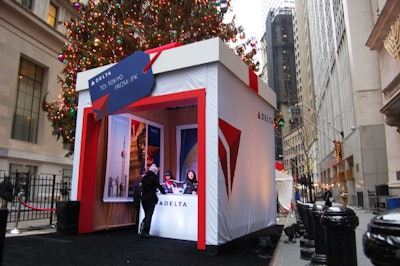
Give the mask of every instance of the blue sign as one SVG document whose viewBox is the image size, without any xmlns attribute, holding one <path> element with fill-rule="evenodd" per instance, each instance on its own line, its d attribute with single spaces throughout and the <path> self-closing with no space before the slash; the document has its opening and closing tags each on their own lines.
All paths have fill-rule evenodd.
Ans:
<svg viewBox="0 0 400 266">
<path fill-rule="evenodd" d="M 89 89 L 96 122 L 108 115 L 120 110 L 126 106 L 140 99 L 149 95 L 154 83 L 154 77 L 151 66 L 145 73 L 144 69 L 150 61 L 150 56 L 142 51 L 138 51 L 108 69 L 97 75 L 89 80 Z"/>
</svg>

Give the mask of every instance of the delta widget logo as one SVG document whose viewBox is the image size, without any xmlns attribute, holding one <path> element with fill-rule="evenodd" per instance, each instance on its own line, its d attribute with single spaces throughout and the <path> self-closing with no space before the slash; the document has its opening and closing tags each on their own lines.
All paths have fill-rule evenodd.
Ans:
<svg viewBox="0 0 400 266">
<path fill-rule="evenodd" d="M 219 158 L 222 168 L 224 175 L 226 189 L 228 198 L 232 192 L 233 184 L 235 176 L 235 172 L 239 147 L 241 132 L 242 131 L 227 123 L 227 122 L 219 118 L 219 131 L 221 132 L 219 135 L 218 142 Z"/>
</svg>

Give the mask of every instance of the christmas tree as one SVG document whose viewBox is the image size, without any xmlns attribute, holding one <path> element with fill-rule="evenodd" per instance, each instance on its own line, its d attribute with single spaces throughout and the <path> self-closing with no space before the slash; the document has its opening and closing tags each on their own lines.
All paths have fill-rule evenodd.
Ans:
<svg viewBox="0 0 400 266">
<path fill-rule="evenodd" d="M 230 22 L 223 22 L 224 14 L 230 10 L 229 1 L 183 0 L 92 0 L 85 4 L 75 3 L 74 7 L 79 12 L 79 19 L 61 22 L 67 29 L 65 45 L 59 54 L 58 58 L 64 65 L 63 71 L 59 76 L 59 82 L 62 87 L 62 94 L 50 104 L 45 97 L 43 101 L 43 110 L 47 112 L 47 116 L 52 125 L 54 135 L 62 139 L 64 146 L 68 151 L 67 156 L 73 155 L 77 108 L 78 102 L 78 94 L 75 90 L 76 78 L 78 72 L 117 62 L 139 50 L 145 50 L 157 47 L 173 42 L 178 42 L 186 44 L 215 37 L 220 37 L 247 64 L 254 70 L 258 72 L 258 62 L 254 62 L 253 58 L 256 53 L 256 41 L 252 38 L 247 39 L 242 27 L 235 26 L 235 16 Z"/>
</svg>

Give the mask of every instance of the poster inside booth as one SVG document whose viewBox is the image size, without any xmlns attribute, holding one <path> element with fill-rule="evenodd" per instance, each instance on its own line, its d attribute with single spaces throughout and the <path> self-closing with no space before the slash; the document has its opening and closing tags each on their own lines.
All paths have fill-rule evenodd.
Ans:
<svg viewBox="0 0 400 266">
<path fill-rule="evenodd" d="M 193 170 L 196 173 L 198 173 L 198 155 L 197 134 L 198 132 L 196 123 L 191 125 L 178 126 L 176 132 L 177 144 L 178 158 L 177 162 L 178 162 L 179 176 L 177 178 L 181 181 L 185 181 L 186 175 L 189 170 Z"/>
<path fill-rule="evenodd" d="M 103 202 L 124 202 L 133 200 L 133 185 L 138 180 L 141 169 L 147 169 L 153 163 L 160 167 L 163 166 L 159 156 L 163 149 L 162 141 L 163 137 L 163 126 L 133 115 L 113 115 L 109 117 L 107 164 L 105 178 L 105 182 L 103 198 Z"/>
</svg>

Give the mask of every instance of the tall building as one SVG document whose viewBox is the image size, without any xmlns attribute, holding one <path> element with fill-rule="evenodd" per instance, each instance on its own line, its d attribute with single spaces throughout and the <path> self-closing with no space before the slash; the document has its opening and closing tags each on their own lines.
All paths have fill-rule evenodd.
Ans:
<svg viewBox="0 0 400 266">
<path fill-rule="evenodd" d="M 269 12 L 273 9 L 284 8 L 294 8 L 295 2 L 295 0 L 260 0 L 261 6 L 261 18 L 263 22 L 263 25 L 265 25 L 264 22 L 265 22 L 267 17 L 268 17 Z M 266 28 L 264 28 L 263 31 L 264 33 L 266 30 Z"/>
<path fill-rule="evenodd" d="M 378 58 L 378 65 L 374 67 L 373 71 L 380 77 L 377 81 L 377 86 L 381 88 L 381 93 L 383 97 L 383 101 L 380 106 L 376 106 L 385 116 L 385 132 L 387 156 L 388 178 L 389 195 L 400 195 L 400 105 L 400 44 L 398 41 L 400 29 L 400 1 L 394 0 L 388 0 L 386 1 L 371 1 L 372 16 L 374 25 L 365 44 L 370 48 L 369 56 Z"/>
<path fill-rule="evenodd" d="M 400 187 L 400 153 L 399 147 L 400 105 L 399 75 L 400 65 L 400 45 L 397 34 L 400 30 L 400 2 L 395 0 L 346 0 L 342 1 L 324 0 L 296 0 L 293 20 L 293 32 L 298 104 L 302 126 L 284 135 L 283 145 L 277 144 L 277 160 L 282 153 L 286 171 L 297 170 L 298 175 L 312 173 L 317 191 L 332 189 L 336 196 L 344 190 L 350 194 L 350 205 L 371 208 L 369 196 L 381 185 L 388 185 L 390 195 L 398 195 Z M 271 88 L 276 89 L 273 81 L 269 80 L 278 77 L 272 72 L 273 56 L 278 51 L 273 44 L 271 31 L 273 20 L 269 11 L 262 45 L 265 64 L 262 69 L 262 78 L 267 81 Z M 263 1 L 264 5 L 271 4 L 271 1 Z"/>
<path fill-rule="evenodd" d="M 56 99 L 61 92 L 61 86 L 58 82 L 57 75 L 61 72 L 63 65 L 58 59 L 58 54 L 65 42 L 65 27 L 57 22 L 71 19 L 71 18 L 78 15 L 73 6 L 74 1 L 60 0 L 1 0 L 0 5 L 0 107 L 0 116 L 2 123 L 0 134 L 0 176 L 17 175 L 26 182 L 38 175 L 44 174 L 67 178 L 72 176 L 72 158 L 66 158 L 65 155 L 68 151 L 63 148 L 62 142 L 56 142 L 56 136 L 52 136 L 52 129 L 47 119 L 47 114 L 41 108 L 43 99 L 48 92 L 48 100 Z"/>
<path fill-rule="evenodd" d="M 313 78 L 315 93 L 315 109 L 311 108 L 316 115 L 318 134 L 318 149 L 317 158 L 319 166 L 319 173 L 322 184 L 331 185 L 335 196 L 344 190 L 350 194 L 350 205 L 357 206 L 361 201 L 365 207 L 369 206 L 368 191 L 375 191 L 377 185 L 388 183 L 388 173 L 384 118 L 380 110 L 382 106 L 382 100 L 380 87 L 379 64 L 376 56 L 372 56 L 365 44 L 372 30 L 376 8 L 373 3 L 378 1 L 367 1 L 361 0 L 341 1 L 325 0 L 319 1 L 307 0 Z"/>
<path fill-rule="evenodd" d="M 298 109 L 295 108 L 298 101 L 296 83 L 296 74 L 294 50 L 293 30 L 292 21 L 292 8 L 278 8 L 271 10 L 267 18 L 266 27 L 266 33 L 263 41 L 266 45 L 267 84 L 277 93 L 277 112 L 282 114 L 285 122 L 285 125 L 276 129 L 276 134 L 275 138 L 276 150 L 275 154 L 277 162 L 283 159 L 283 147 L 282 138 L 290 133 L 299 126 L 300 121 L 295 118 L 293 112 Z"/>
<path fill-rule="evenodd" d="M 317 193 L 321 193 L 321 189 L 315 191 L 314 184 L 320 184 L 318 172 L 317 151 L 318 150 L 316 117 L 315 108 L 315 98 L 311 55 L 310 42 L 310 31 L 308 21 L 308 10 L 306 1 L 298 0 L 293 11 L 293 28 L 294 52 L 296 75 L 296 81 L 298 102 L 290 107 L 289 120 L 296 121 L 298 126 L 293 129 L 290 134 L 284 136 L 283 143 L 283 156 L 285 169 L 289 172 L 291 171 L 296 181 L 302 185 L 302 190 L 306 189 L 306 193 L 302 191 L 303 198 L 305 195 L 309 201 L 313 202 Z"/>
<path fill-rule="evenodd" d="M 261 16 L 261 22 L 263 35 L 261 39 L 261 48 L 260 46 L 262 57 L 262 61 L 263 63 L 261 71 L 260 76 L 266 83 L 268 83 L 267 72 L 268 71 L 266 61 L 267 63 L 267 36 L 266 34 L 269 29 L 269 22 L 267 21 L 272 18 L 268 18 L 272 10 L 280 8 L 294 8 L 295 0 L 260 0 Z"/>
</svg>

